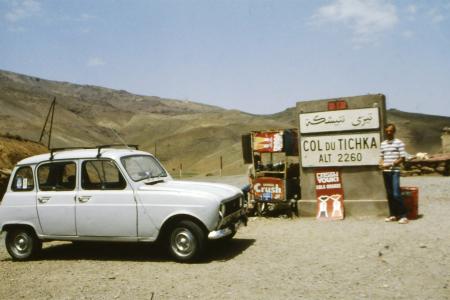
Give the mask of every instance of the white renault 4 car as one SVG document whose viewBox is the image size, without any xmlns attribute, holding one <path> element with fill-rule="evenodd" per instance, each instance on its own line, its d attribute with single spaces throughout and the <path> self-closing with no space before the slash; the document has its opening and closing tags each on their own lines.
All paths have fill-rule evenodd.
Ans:
<svg viewBox="0 0 450 300">
<path fill-rule="evenodd" d="M 13 171 L 6 192 L 0 205 L 0 231 L 6 231 L 5 243 L 8 253 L 16 260 L 27 260 L 33 258 L 42 249 L 42 242 L 53 240 L 82 241 L 164 242 L 172 256 L 178 261 L 189 261 L 199 258 L 208 240 L 233 238 L 240 224 L 247 221 L 243 205 L 243 195 L 241 190 L 230 185 L 173 180 L 157 159 L 149 153 L 130 148 L 122 149 L 110 145 L 87 149 L 54 149 L 50 153 L 27 158 L 19 162 Z"/>
</svg>

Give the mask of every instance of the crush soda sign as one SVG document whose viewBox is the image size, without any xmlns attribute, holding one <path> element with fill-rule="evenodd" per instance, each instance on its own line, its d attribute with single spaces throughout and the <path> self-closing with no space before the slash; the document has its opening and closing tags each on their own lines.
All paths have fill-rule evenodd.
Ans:
<svg viewBox="0 0 450 300">
<path fill-rule="evenodd" d="M 256 178 L 253 182 L 253 192 L 255 200 L 264 201 L 284 201 L 284 181 L 280 179 L 276 178 L 264 177 Z"/>
</svg>

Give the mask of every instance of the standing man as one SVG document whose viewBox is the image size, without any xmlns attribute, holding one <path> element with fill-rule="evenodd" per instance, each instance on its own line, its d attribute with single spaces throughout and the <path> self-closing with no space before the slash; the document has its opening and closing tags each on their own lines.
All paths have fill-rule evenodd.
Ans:
<svg viewBox="0 0 450 300">
<path fill-rule="evenodd" d="M 398 221 L 401 224 L 407 224 L 408 220 L 406 217 L 407 210 L 403 201 L 400 190 L 400 165 L 405 159 L 406 155 L 404 143 L 400 140 L 395 138 L 396 126 L 389 122 L 384 128 L 386 139 L 381 144 L 381 149 L 379 166 L 383 171 L 384 182 L 387 194 L 390 214 L 391 215 L 384 220 L 388 222 Z"/>
<path fill-rule="evenodd" d="M 242 190 L 244 194 L 244 198 L 246 203 L 247 209 L 250 210 L 254 208 L 254 201 L 253 186 L 253 182 L 256 177 L 256 171 L 261 171 L 261 157 L 259 153 L 255 153 L 253 157 L 253 161 L 251 165 L 248 167 L 247 172 L 248 180 L 248 184 L 243 187 Z"/>
</svg>

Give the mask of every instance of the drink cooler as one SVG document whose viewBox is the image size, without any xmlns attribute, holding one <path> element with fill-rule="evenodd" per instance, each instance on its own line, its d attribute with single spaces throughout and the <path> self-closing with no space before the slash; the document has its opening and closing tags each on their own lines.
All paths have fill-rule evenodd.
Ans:
<svg viewBox="0 0 450 300">
<path fill-rule="evenodd" d="M 411 220 L 414 220 L 418 218 L 418 188 L 416 187 L 401 187 L 400 189 L 404 203 L 408 212 L 407 213 L 407 218 Z"/>
</svg>

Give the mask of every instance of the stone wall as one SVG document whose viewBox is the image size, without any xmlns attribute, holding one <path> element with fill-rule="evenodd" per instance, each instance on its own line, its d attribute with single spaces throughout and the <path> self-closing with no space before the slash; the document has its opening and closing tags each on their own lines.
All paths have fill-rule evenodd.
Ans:
<svg viewBox="0 0 450 300">
<path fill-rule="evenodd" d="M 439 175 L 450 176 L 450 153 L 445 153 L 443 154 L 433 155 L 426 159 L 413 159 L 405 162 L 404 167 L 401 174 L 404 176 L 415 176 L 432 174 Z"/>
<path fill-rule="evenodd" d="M 442 153 L 450 153 L 450 127 L 444 127 L 442 131 L 441 139 L 442 141 Z"/>
</svg>

